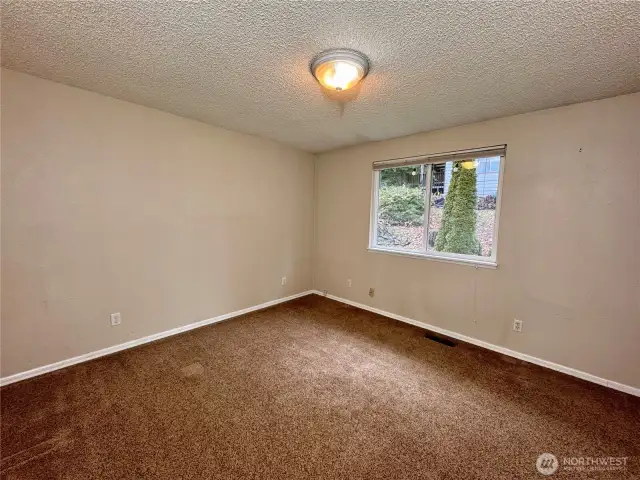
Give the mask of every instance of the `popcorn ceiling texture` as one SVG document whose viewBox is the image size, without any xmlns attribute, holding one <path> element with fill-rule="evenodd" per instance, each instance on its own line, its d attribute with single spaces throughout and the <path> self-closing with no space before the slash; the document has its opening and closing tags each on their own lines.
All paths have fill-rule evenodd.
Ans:
<svg viewBox="0 0 640 480">
<path fill-rule="evenodd" d="M 563 2 L 430 2 L 304 3 L 279 1 L 259 2 L 66 2 L 2 2 L 2 62 L 9 68 L 199 120 L 233 130 L 273 139 L 310 151 L 320 151 L 562 105 L 640 91 L 640 2 L 589 2 L 575 0 Z M 346 102 L 325 96 L 309 72 L 309 60 L 320 51 L 337 46 L 360 50 L 372 60 L 372 71 L 358 92 L 351 93 Z"/>
</svg>

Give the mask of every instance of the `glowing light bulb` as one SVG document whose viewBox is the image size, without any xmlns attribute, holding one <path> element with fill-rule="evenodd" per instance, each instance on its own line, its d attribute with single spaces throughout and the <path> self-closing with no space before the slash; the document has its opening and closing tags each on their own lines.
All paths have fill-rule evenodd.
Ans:
<svg viewBox="0 0 640 480">
<path fill-rule="evenodd" d="M 472 160 L 468 160 L 461 163 L 461 166 L 465 169 L 470 170 L 468 169 L 473 169 L 477 167 L 477 161 Z"/>
<path fill-rule="evenodd" d="M 312 72 L 321 85 L 330 90 L 341 91 L 351 88 L 357 84 L 368 72 L 368 63 L 365 57 L 357 52 L 345 50 L 336 50 L 323 53 L 311 65 Z"/>
<path fill-rule="evenodd" d="M 337 90 L 345 90 L 351 87 L 359 78 L 359 73 L 357 68 L 350 64 L 343 62 L 336 62 L 330 71 L 333 75 L 330 74 L 325 77 L 327 83 Z"/>
</svg>

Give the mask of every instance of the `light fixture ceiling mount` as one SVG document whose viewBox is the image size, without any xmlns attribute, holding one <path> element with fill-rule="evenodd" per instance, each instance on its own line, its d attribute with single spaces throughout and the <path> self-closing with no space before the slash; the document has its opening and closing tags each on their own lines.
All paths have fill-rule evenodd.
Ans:
<svg viewBox="0 0 640 480">
<path fill-rule="evenodd" d="M 352 88 L 366 76 L 369 70 L 369 62 L 365 55 L 357 51 L 345 49 L 331 49 L 323 52 L 315 57 L 310 64 L 312 74 L 322 86 L 330 90 L 337 91 L 342 91 Z"/>
</svg>

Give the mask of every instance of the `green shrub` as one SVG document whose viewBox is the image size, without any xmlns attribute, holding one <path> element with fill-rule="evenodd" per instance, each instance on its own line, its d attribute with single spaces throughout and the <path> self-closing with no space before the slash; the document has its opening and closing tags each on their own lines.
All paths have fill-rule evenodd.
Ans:
<svg viewBox="0 0 640 480">
<path fill-rule="evenodd" d="M 420 170 L 420 166 L 410 166 L 406 167 L 400 167 L 383 169 L 380 173 L 380 185 L 384 187 L 397 186 L 402 186 L 419 187 L 420 185 L 421 176 L 417 174 Z"/>
<path fill-rule="evenodd" d="M 424 193 L 423 189 L 404 186 L 382 186 L 379 192 L 379 218 L 387 222 L 391 225 L 398 225 L 419 226 L 423 224 L 424 220 Z"/>
</svg>

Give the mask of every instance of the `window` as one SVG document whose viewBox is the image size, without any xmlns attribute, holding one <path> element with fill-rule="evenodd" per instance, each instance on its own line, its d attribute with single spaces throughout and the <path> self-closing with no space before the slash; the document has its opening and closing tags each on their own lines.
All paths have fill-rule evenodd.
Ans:
<svg viewBox="0 0 640 480">
<path fill-rule="evenodd" d="M 506 146 L 494 147 L 403 159 L 374 162 L 372 207 L 370 241 L 370 250 L 404 254 L 486 266 L 496 266 L 499 201 Z"/>
</svg>

